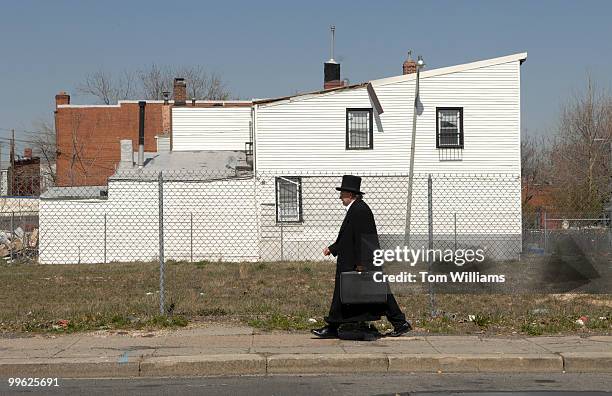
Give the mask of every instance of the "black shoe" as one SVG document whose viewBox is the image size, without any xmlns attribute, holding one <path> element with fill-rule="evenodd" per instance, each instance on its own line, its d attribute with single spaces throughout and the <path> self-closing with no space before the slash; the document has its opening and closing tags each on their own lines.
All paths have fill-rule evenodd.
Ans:
<svg viewBox="0 0 612 396">
<path fill-rule="evenodd" d="M 394 330 L 385 336 L 392 337 L 398 337 L 408 332 L 412 329 L 411 325 L 407 321 L 402 324 L 397 326 L 394 326 Z"/>
<path fill-rule="evenodd" d="M 313 334 L 320 338 L 338 338 L 338 334 L 337 329 L 329 326 L 326 326 L 319 329 L 313 329 L 311 330 L 312 334 Z"/>
</svg>

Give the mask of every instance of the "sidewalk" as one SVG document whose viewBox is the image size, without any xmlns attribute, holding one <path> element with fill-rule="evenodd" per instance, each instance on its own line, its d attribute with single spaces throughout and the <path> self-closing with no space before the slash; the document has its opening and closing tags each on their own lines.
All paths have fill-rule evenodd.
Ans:
<svg viewBox="0 0 612 396">
<path fill-rule="evenodd" d="M 612 372 L 612 336 L 515 337 L 499 338 L 471 336 L 407 336 L 396 338 L 384 338 L 374 342 L 345 341 L 333 339 L 322 340 L 314 338 L 309 333 L 258 333 L 247 327 L 208 326 L 199 328 L 150 332 L 129 331 L 116 333 L 103 332 L 56 336 L 42 335 L 26 338 L 0 338 L 0 377 L 126 377 L 153 376 L 157 377 L 223 375 L 310 374 L 370 372 L 492 372 L 506 373 L 527 372 Z"/>
</svg>

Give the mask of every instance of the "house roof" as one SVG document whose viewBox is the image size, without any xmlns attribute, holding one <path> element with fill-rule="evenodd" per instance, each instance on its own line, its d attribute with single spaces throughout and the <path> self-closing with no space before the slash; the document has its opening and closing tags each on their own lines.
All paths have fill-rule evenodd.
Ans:
<svg viewBox="0 0 612 396">
<path fill-rule="evenodd" d="M 518 61 L 522 64 L 527 59 L 527 53 L 523 52 L 506 56 L 471 62 L 452 66 L 428 70 L 420 72 L 420 78 L 422 79 L 447 74 L 477 69 L 490 66 L 507 63 Z M 370 81 L 374 87 L 393 83 L 414 80 L 416 77 L 416 73 L 409 74 L 379 79 Z"/>
<path fill-rule="evenodd" d="M 107 186 L 67 186 L 65 187 L 50 187 L 40 195 L 40 199 L 102 199 L 106 197 L 106 193 L 108 189 Z"/>
<path fill-rule="evenodd" d="M 414 80 L 417 77 L 415 72 L 410 74 L 402 75 L 372 80 L 363 83 L 350 85 L 342 87 L 296 94 L 294 95 L 275 98 L 263 99 L 254 99 L 252 104 L 265 104 L 289 100 L 296 98 L 305 99 L 314 96 L 329 94 L 339 91 L 359 88 L 363 88 L 370 84 L 374 87 L 379 86 L 406 81 Z M 471 70 L 494 65 L 518 61 L 522 64 L 527 59 L 527 52 L 523 52 L 510 55 L 462 64 L 446 67 L 428 70 L 420 72 L 420 79 L 464 71 Z"/>
<path fill-rule="evenodd" d="M 116 104 L 63 104 L 56 106 L 59 108 L 117 108 L 124 104 L 137 104 L 141 101 L 143 101 L 149 104 L 163 104 L 165 100 L 119 100 Z M 200 108 L 215 107 L 249 107 L 253 104 L 251 100 L 196 100 L 196 107 Z M 176 106 L 181 108 L 185 107 L 192 108 L 192 101 L 188 100 L 186 105 L 182 106 Z M 173 106 L 174 102 L 172 99 L 167 102 Z"/>
<path fill-rule="evenodd" d="M 108 180 L 157 180 L 160 171 L 163 171 L 163 179 L 167 181 L 174 180 L 210 180 L 223 179 L 241 176 L 247 176 L 253 172 L 247 171 L 240 171 L 241 167 L 247 168 L 245 151 L 221 150 L 200 150 L 196 151 L 172 151 L 156 153 L 146 160 L 142 169 L 136 167 L 130 168 L 119 168 Z"/>
</svg>

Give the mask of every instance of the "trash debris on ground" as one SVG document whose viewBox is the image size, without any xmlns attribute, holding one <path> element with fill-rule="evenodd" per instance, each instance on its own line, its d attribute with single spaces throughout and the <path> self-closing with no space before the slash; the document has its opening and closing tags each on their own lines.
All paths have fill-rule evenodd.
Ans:
<svg viewBox="0 0 612 396">
<path fill-rule="evenodd" d="M 29 231 L 25 231 L 20 227 L 18 227 L 11 232 L 10 230 L 4 230 L 0 231 L 0 257 L 4 258 L 9 257 L 13 258 L 16 256 L 28 256 L 32 250 L 36 249 L 38 245 L 38 228 L 26 227 L 26 230 L 32 229 Z"/>
<path fill-rule="evenodd" d="M 588 316 L 581 316 L 580 318 L 575 321 L 575 323 L 581 326 L 585 326 L 585 325 L 588 321 L 589 320 Z"/>
</svg>

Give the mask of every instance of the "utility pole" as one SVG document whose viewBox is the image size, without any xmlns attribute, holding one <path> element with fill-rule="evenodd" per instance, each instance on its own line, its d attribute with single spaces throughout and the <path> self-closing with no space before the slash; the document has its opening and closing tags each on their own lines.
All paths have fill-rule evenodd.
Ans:
<svg viewBox="0 0 612 396">
<path fill-rule="evenodd" d="M 15 132 L 13 128 L 12 130 L 12 134 L 10 146 L 10 183 L 7 190 L 7 195 L 14 195 L 14 171 L 15 155 L 14 151 L 15 147 Z M 7 178 L 7 184 L 8 182 L 8 176 Z"/>
<path fill-rule="evenodd" d="M 3 192 L 3 184 L 2 159 L 2 146 L 0 142 L 0 195 L 4 195 Z M 8 179 L 7 182 L 8 184 Z"/>
<path fill-rule="evenodd" d="M 412 196 L 414 167 L 415 147 L 416 133 L 417 117 L 419 98 L 419 84 L 420 70 L 425 64 L 421 56 L 418 57 L 416 68 L 415 91 L 412 125 L 411 148 L 409 174 L 406 217 L 405 232 L 405 237 L 404 239 L 405 245 L 409 247 L 410 240 Z"/>
<path fill-rule="evenodd" d="M 612 242 L 612 139 L 609 143 L 610 148 L 609 146 L 610 151 L 609 156 L 609 167 L 608 171 L 609 183 L 609 203 L 607 208 L 606 208 L 608 213 L 609 219 L 609 226 L 611 233 L 611 244 Z"/>
</svg>

